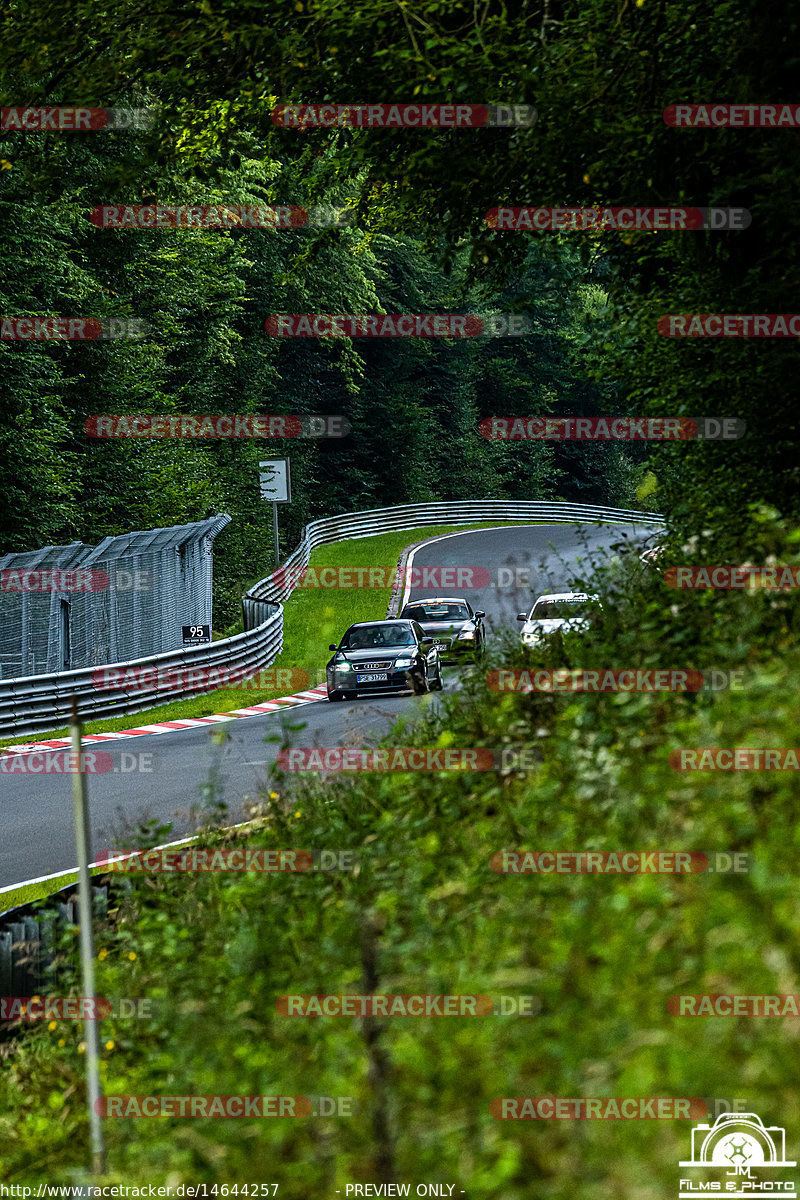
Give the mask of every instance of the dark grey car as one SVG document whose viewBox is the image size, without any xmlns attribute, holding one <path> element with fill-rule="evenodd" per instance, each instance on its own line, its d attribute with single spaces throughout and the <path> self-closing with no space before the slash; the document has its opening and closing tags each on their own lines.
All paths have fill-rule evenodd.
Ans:
<svg viewBox="0 0 800 1200">
<path fill-rule="evenodd" d="M 418 624 L 410 620 L 398 618 L 392 620 L 358 623 L 350 626 L 338 646 L 331 644 L 329 648 L 335 653 L 326 668 L 328 699 L 332 701 L 354 698 L 360 694 L 384 693 L 411 690 L 417 695 L 442 688 L 440 657 L 431 639 Z"/>
<path fill-rule="evenodd" d="M 482 653 L 485 642 L 485 629 L 483 621 L 485 614 L 482 610 L 474 610 L 465 599 L 458 597 L 437 597 L 414 601 L 405 605 L 400 616 L 417 622 L 428 636 L 432 637 L 443 661 L 457 661 L 467 655 Z"/>
</svg>

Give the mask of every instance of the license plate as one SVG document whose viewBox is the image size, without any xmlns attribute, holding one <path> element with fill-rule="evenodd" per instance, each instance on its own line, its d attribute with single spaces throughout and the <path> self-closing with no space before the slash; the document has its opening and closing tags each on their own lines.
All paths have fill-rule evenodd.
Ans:
<svg viewBox="0 0 800 1200">
<path fill-rule="evenodd" d="M 387 673 L 373 673 L 369 674 L 357 674 L 356 680 L 358 683 L 367 682 L 387 681 L 389 677 Z"/>
<path fill-rule="evenodd" d="M 449 647 L 449 643 L 438 642 L 434 644 L 434 649 L 438 651 L 447 650 Z"/>
</svg>

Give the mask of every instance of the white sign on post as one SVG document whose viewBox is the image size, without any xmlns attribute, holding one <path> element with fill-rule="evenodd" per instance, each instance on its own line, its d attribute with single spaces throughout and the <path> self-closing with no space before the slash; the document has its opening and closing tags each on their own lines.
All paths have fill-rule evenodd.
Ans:
<svg viewBox="0 0 800 1200">
<path fill-rule="evenodd" d="M 275 503 L 290 502 L 291 496 L 290 471 L 290 462 L 287 457 L 282 459 L 259 461 L 260 475 L 261 497 Z"/>
<path fill-rule="evenodd" d="M 288 503 L 291 499 L 290 462 L 288 458 L 259 461 L 261 497 L 272 503 L 274 550 L 275 566 L 279 561 L 279 544 L 277 507 L 278 503 Z"/>
</svg>

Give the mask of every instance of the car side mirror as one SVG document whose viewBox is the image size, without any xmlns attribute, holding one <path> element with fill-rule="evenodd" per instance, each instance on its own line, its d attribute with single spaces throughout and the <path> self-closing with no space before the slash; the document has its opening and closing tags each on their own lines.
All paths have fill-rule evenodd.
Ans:
<svg viewBox="0 0 800 1200">
<path fill-rule="evenodd" d="M 474 614 L 476 618 L 482 618 L 486 616 L 485 612 L 481 610 L 477 610 Z"/>
<path fill-rule="evenodd" d="M 527 614 L 525 613 L 518 613 L 517 617 L 517 621 L 527 621 Z"/>
<path fill-rule="evenodd" d="M 338 648 L 336 644 L 329 644 L 329 650 L 332 651 L 336 651 Z"/>
</svg>

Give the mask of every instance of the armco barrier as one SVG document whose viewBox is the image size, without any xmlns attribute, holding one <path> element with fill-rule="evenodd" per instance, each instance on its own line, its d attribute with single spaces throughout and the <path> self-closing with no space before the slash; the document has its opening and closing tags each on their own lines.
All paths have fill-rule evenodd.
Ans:
<svg viewBox="0 0 800 1200">
<path fill-rule="evenodd" d="M 556 501 L 524 501 L 479 500 L 434 502 L 383 508 L 314 521 L 305 527 L 303 541 L 282 566 L 291 581 L 278 584 L 270 576 L 256 584 L 245 597 L 245 601 L 261 600 L 282 601 L 287 599 L 293 589 L 291 580 L 299 573 L 290 569 L 307 567 L 311 550 L 321 545 L 348 539 L 361 538 L 396 530 L 410 529 L 430 525 L 466 525 L 493 520 L 522 522 L 529 521 L 596 524 L 607 522 L 639 525 L 656 529 L 664 526 L 664 517 L 658 514 Z M 248 617 L 245 603 L 245 629 Z"/>
<path fill-rule="evenodd" d="M 169 668 L 181 672 L 196 668 L 236 669 L 247 675 L 271 666 L 283 645 L 283 603 L 292 592 L 293 568 L 307 566 L 311 550 L 320 545 L 429 525 L 467 525 L 488 521 L 537 521 L 586 524 L 617 523 L 656 529 L 664 526 L 664 518 L 657 514 L 555 501 L 533 502 L 479 500 L 434 502 L 377 509 L 317 520 L 306 526 L 301 543 L 283 565 L 290 579 L 277 585 L 270 576 L 256 584 L 243 599 L 244 633 L 209 644 L 173 651 L 126 663 L 107 664 L 119 671 L 162 668 L 161 679 L 148 686 L 96 687 L 92 675 L 100 666 L 50 674 L 0 680 L 0 737 L 33 734 L 62 727 L 69 718 L 72 697 L 76 695 L 82 721 L 130 714 L 215 689 L 188 686 L 163 678 Z"/>
<path fill-rule="evenodd" d="M 47 898 L 0 913 L 0 996 L 31 996 L 52 991 L 59 980 L 58 957 L 65 935 L 78 926 L 77 883 L 73 882 Z M 108 911 L 108 884 L 92 883 L 93 916 L 104 918 Z M 0 1039 L 5 1030 L 0 1023 Z M 0 909 L 4 900 L 0 894 Z M 65 965 L 68 977 L 69 967 Z"/>
<path fill-rule="evenodd" d="M 0 736 L 31 734 L 60 727 L 69 719 L 71 698 L 77 696 L 81 721 L 125 715 L 214 689 L 193 686 L 167 675 L 188 672 L 191 668 L 237 670 L 249 674 L 270 666 L 281 650 L 283 634 L 283 610 L 278 604 L 262 604 L 260 615 L 267 609 L 273 610 L 256 628 L 230 638 L 195 647 L 189 647 L 125 663 L 0 681 Z M 112 667 L 120 672 L 153 669 L 157 676 L 151 686 L 108 686 L 98 689 L 93 679 L 94 672 Z"/>
</svg>

